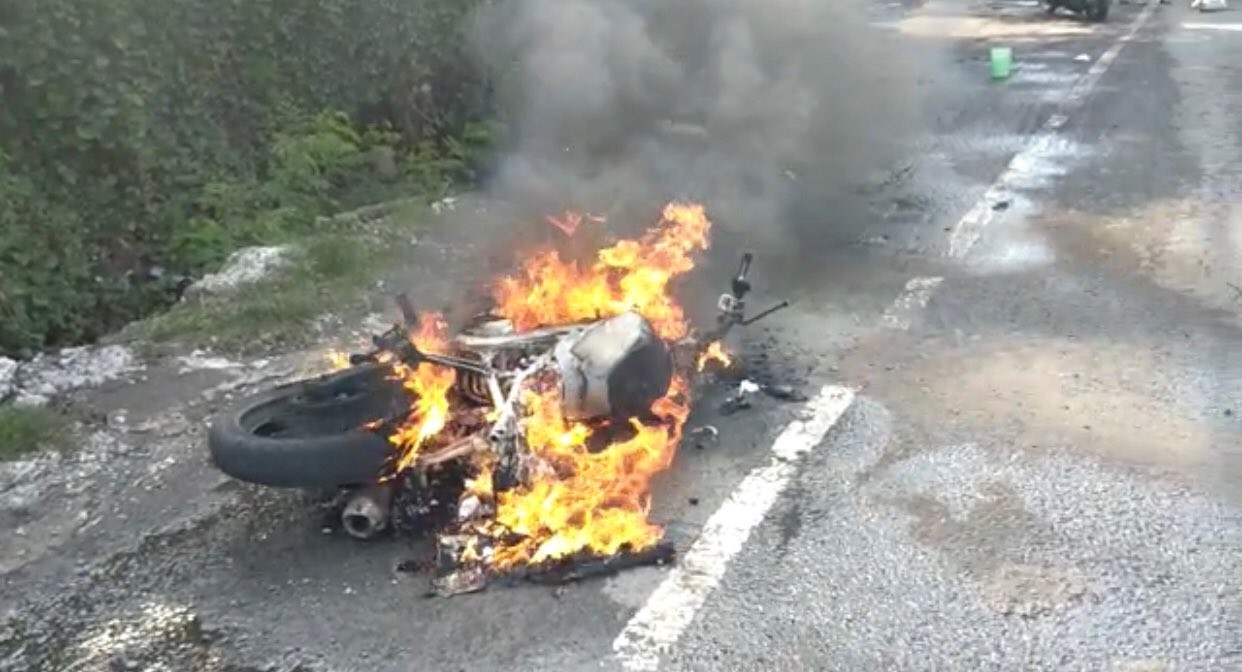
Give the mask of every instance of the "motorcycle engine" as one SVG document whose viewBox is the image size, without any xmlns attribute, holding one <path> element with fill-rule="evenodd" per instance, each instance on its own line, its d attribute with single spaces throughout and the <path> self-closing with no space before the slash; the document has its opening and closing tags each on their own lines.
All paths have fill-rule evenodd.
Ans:
<svg viewBox="0 0 1242 672">
<path fill-rule="evenodd" d="M 606 418 L 622 420 L 648 413 L 653 403 L 665 395 L 671 385 L 673 369 L 671 353 L 667 344 L 657 336 L 650 323 L 638 313 L 630 311 L 592 325 L 576 338 L 563 340 L 558 344 L 554 353 L 560 372 L 563 413 L 568 421 Z"/>
</svg>

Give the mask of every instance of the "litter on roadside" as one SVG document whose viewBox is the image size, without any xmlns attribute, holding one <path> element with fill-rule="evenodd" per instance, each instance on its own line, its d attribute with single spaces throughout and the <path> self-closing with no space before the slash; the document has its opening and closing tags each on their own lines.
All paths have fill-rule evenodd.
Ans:
<svg viewBox="0 0 1242 672">
<path fill-rule="evenodd" d="M 760 384 L 748 379 L 743 379 L 720 407 L 720 412 L 724 415 L 730 415 L 738 411 L 748 409 L 752 406 L 754 393 L 761 392 L 777 400 L 798 402 L 807 400 L 807 396 L 793 386 L 782 384 Z M 711 428 L 713 432 L 716 428 Z"/>
</svg>

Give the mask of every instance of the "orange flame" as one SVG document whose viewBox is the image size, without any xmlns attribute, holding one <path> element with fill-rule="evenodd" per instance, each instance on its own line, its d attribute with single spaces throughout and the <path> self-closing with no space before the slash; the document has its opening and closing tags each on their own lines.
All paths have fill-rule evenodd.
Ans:
<svg viewBox="0 0 1242 672">
<path fill-rule="evenodd" d="M 394 472 L 398 472 L 412 465 L 418 456 L 420 448 L 446 426 L 449 416 L 449 401 L 448 394 L 456 378 L 456 372 L 450 368 L 421 363 L 413 367 L 394 361 L 393 368 L 405 388 L 415 400 L 408 417 L 389 438 L 389 442 L 399 449 Z M 418 329 L 409 337 L 415 346 L 425 352 L 443 352 L 447 349 L 446 325 L 440 314 L 428 313 L 421 317 Z"/>
<path fill-rule="evenodd" d="M 350 366 L 349 356 L 345 353 L 340 351 L 333 350 L 328 352 L 327 357 L 331 366 L 333 371 L 343 370 Z"/>
<path fill-rule="evenodd" d="M 572 211 L 568 211 L 560 216 L 547 216 L 545 219 L 548 223 L 558 228 L 569 237 L 573 237 L 584 221 L 584 215 Z M 604 217 L 595 215 L 587 214 L 585 220 L 595 223 L 602 223 L 606 221 Z"/>
<path fill-rule="evenodd" d="M 705 369 L 708 364 L 715 361 L 726 367 L 732 365 L 732 358 L 719 341 L 713 341 L 699 356 L 697 362 L 697 370 L 701 371 Z"/>
<path fill-rule="evenodd" d="M 494 549 L 493 564 L 499 569 L 587 552 L 608 557 L 624 549 L 641 550 L 659 542 L 663 529 L 648 520 L 651 477 L 670 466 L 689 411 L 686 381 L 679 377 L 652 410 L 660 422 L 649 425 L 630 420 L 632 435 L 595 453 L 586 448 L 592 430 L 584 424 L 566 422 L 561 415 L 558 395 L 553 391 L 526 395 L 525 441 L 530 451 L 550 464 L 553 475 L 498 496 L 496 523 L 523 537 L 523 541 Z M 501 279 L 494 290 L 498 311 L 521 329 L 611 317 L 632 308 L 649 320 L 662 339 L 676 340 L 690 332 L 682 310 L 668 291 L 671 279 L 693 268 L 692 252 L 707 249 L 710 224 L 701 205 L 673 203 L 665 208 L 660 222 L 638 240 L 623 240 L 601 251 L 589 268 L 561 259 L 554 250 L 545 250 L 527 259 L 518 275 Z"/>
<path fill-rule="evenodd" d="M 665 207 L 660 223 L 638 240 L 623 240 L 599 252 L 594 263 L 585 269 L 574 262 L 562 260 L 556 250 L 548 249 L 537 253 L 526 260 L 519 275 L 503 278 L 495 285 L 493 293 L 500 314 L 511 320 L 519 330 L 605 318 L 633 309 L 648 319 L 662 339 L 674 340 L 684 337 L 688 331 L 683 311 L 669 294 L 669 281 L 693 268 L 692 252 L 708 248 L 707 235 L 710 225 L 702 205 L 674 203 Z"/>
<path fill-rule="evenodd" d="M 495 522 L 524 538 L 520 542 L 495 549 L 492 562 L 498 569 L 563 557 L 584 551 L 605 557 L 627 548 L 637 552 L 659 542 L 663 529 L 646 519 L 650 505 L 650 482 L 653 475 L 670 467 L 688 412 L 684 379 L 676 378 L 668 396 L 658 401 L 653 410 L 663 423 L 648 426 L 631 419 L 632 437 L 592 454 L 585 444 L 592 432 L 583 424 L 566 424 L 559 413 L 557 393 L 531 394 L 526 403 L 532 413 L 527 423 L 525 437 L 531 452 L 549 462 L 558 477 L 540 479 L 526 487 L 499 494 Z"/>
<path fill-rule="evenodd" d="M 564 420 L 556 390 L 524 392 L 522 429 L 527 448 L 549 468 L 528 479 L 525 485 L 495 495 L 495 519 L 471 528 L 496 542 L 490 562 L 499 569 L 587 552 L 607 556 L 628 549 L 638 551 L 659 542 L 663 529 L 648 520 L 652 476 L 670 466 L 689 411 L 688 383 L 675 376 L 668 394 L 654 405 L 651 425 L 631 419 L 628 434 L 600 451 L 587 450 L 593 428 Z M 521 330 L 612 317 L 633 308 L 646 318 L 665 341 L 677 340 L 690 332 L 682 310 L 670 294 L 670 281 L 693 268 L 692 253 L 707 248 L 710 224 L 701 205 L 674 203 L 665 207 L 660 222 L 638 240 L 623 240 L 599 252 L 594 262 L 586 267 L 564 260 L 551 248 L 528 257 L 518 274 L 500 279 L 492 288 L 498 312 Z M 416 400 L 405 423 L 389 438 L 399 449 L 397 471 L 412 465 L 422 447 L 448 424 L 450 412 L 449 391 L 455 379 L 452 370 L 423 364 L 413 369 L 395 363 L 396 372 Z M 412 340 L 423 351 L 445 352 L 444 322 L 435 316 L 423 320 Z M 467 484 L 467 493 L 489 499 L 493 496 L 490 471 L 485 468 Z M 519 535 L 520 541 L 510 542 L 502 530 Z M 558 221 L 578 224 L 582 221 L 567 215 Z"/>
</svg>

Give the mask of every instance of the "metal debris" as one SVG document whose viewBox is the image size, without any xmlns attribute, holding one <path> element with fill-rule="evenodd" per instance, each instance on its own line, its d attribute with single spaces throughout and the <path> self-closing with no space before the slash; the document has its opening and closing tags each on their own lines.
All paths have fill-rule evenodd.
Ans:
<svg viewBox="0 0 1242 672">
<path fill-rule="evenodd" d="M 443 597 L 450 597 L 462 594 L 484 591 L 489 582 L 489 577 L 485 568 L 481 566 L 474 566 L 468 568 L 460 569 L 436 577 L 433 581 L 433 594 Z"/>
<path fill-rule="evenodd" d="M 449 527 L 458 521 L 459 505 L 465 493 L 465 481 L 469 475 L 463 466 L 453 463 L 446 463 L 424 473 L 412 472 L 401 477 L 395 485 L 395 494 L 392 505 L 392 526 L 397 532 L 416 537 L 432 534 Z M 490 513 L 490 503 L 480 502 L 480 513 Z"/>
<path fill-rule="evenodd" d="M 432 594 L 445 597 L 480 591 L 486 588 L 492 576 L 485 563 L 491 556 L 490 541 L 473 534 L 459 534 L 457 535 L 440 535 L 437 539 L 437 551 L 435 563 L 435 575 L 432 581 Z"/>
<path fill-rule="evenodd" d="M 543 584 L 562 584 L 596 577 L 612 575 L 633 567 L 669 564 L 675 557 L 675 548 L 670 542 L 662 541 L 651 547 L 640 551 L 624 550 L 616 555 L 605 557 L 590 555 L 573 556 L 557 561 L 540 564 L 520 572 L 520 577 L 531 582 Z"/>
<path fill-rule="evenodd" d="M 735 391 L 727 398 L 720 408 L 720 412 L 724 415 L 730 415 L 738 411 L 751 408 L 751 401 L 753 394 L 761 389 L 759 385 L 748 379 L 744 379 L 739 384 Z"/>
<path fill-rule="evenodd" d="M 794 386 L 782 385 L 763 385 L 761 390 L 771 397 L 783 401 L 802 402 L 807 401 L 808 397 Z"/>
<path fill-rule="evenodd" d="M 623 550 L 615 555 L 605 557 L 587 553 L 515 568 L 505 572 L 496 572 L 488 566 L 491 555 L 491 541 L 481 536 L 464 535 L 442 535 L 437 542 L 437 553 L 431 595 L 446 597 L 482 591 L 493 581 L 499 579 L 509 583 L 528 582 L 544 585 L 559 585 L 614 574 L 634 567 L 669 564 L 675 559 L 676 551 L 671 542 L 663 541 L 640 551 Z M 411 567 L 414 563 L 402 563 L 402 567 Z"/>
<path fill-rule="evenodd" d="M 710 444 L 714 444 L 718 441 L 719 435 L 719 430 L 715 427 L 711 425 L 703 425 L 690 430 L 686 435 L 691 441 L 694 448 L 701 450 Z"/>
</svg>

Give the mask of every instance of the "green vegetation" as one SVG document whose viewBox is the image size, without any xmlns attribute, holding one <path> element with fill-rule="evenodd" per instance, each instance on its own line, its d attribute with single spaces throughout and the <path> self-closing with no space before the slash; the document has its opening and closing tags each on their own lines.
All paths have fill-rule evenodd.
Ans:
<svg viewBox="0 0 1242 672">
<path fill-rule="evenodd" d="M 68 417 L 49 409 L 40 407 L 19 407 L 7 406 L 0 406 L 0 461 L 8 461 L 17 459 L 42 448 L 57 446 L 64 438 L 68 431 Z"/>
<path fill-rule="evenodd" d="M 300 242 L 288 262 L 263 281 L 220 295 L 209 295 L 180 304 L 168 311 L 134 325 L 129 334 L 156 341 L 171 340 L 197 346 L 209 346 L 222 351 L 246 353 L 261 351 L 276 345 L 287 346 L 304 344 L 313 334 L 314 320 L 333 308 L 349 304 L 371 279 L 375 269 L 398 256 L 402 247 L 393 245 L 393 240 L 409 240 L 409 235 L 397 237 L 374 232 L 369 234 L 328 233 L 311 237 Z"/>
<path fill-rule="evenodd" d="M 331 214 L 400 195 L 434 199 L 470 179 L 495 135 L 488 119 L 487 88 L 463 53 L 463 26 L 478 0 L 109 0 L 14 0 L 0 7 L 0 227 L 0 354 L 23 356 L 37 349 L 92 340 L 132 320 L 174 304 L 178 278 L 210 271 L 238 246 L 302 241 L 307 267 L 284 274 L 275 293 L 246 292 L 230 309 L 266 325 L 297 323 L 336 292 L 357 285 L 360 265 L 346 263 L 348 255 L 369 256 L 384 248 L 364 241 L 342 242 Z M 149 327 L 159 335 L 191 334 L 227 308 L 208 304 L 178 307 Z"/>
</svg>

